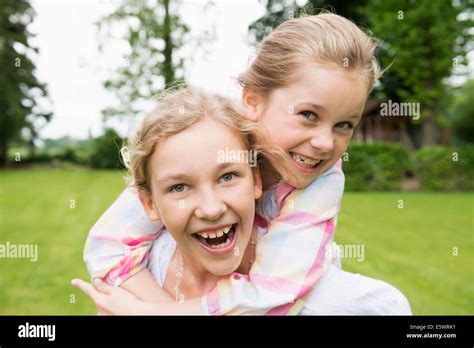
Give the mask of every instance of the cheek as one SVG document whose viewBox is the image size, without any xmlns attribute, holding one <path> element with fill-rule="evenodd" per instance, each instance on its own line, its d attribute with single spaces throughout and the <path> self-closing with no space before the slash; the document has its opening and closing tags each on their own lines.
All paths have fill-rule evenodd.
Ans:
<svg viewBox="0 0 474 348">
<path fill-rule="evenodd" d="M 352 133 L 349 135 L 340 136 L 336 138 L 335 147 L 335 156 L 339 157 L 338 158 L 346 151 L 351 139 L 352 135 Z"/>
<path fill-rule="evenodd" d="M 255 209 L 254 186 L 253 180 L 248 180 L 248 181 L 239 186 L 237 190 L 232 194 L 234 195 L 228 197 L 227 204 L 229 210 L 233 211 L 244 224 L 253 224 Z"/>
<path fill-rule="evenodd" d="M 324 169 L 325 170 L 326 170 L 333 166 L 343 155 L 346 151 L 350 141 L 351 137 L 349 136 L 343 136 L 339 135 L 338 137 L 337 135 L 335 142 L 335 146 L 333 155 L 331 159 L 326 165 Z"/>
<path fill-rule="evenodd" d="M 291 149 L 304 142 L 305 134 L 305 129 L 302 129 L 301 125 L 296 118 L 292 118 L 287 116 L 284 121 L 276 122 L 272 122 L 271 120 L 262 123 L 262 124 L 268 132 L 269 139 L 271 143 L 279 146 L 286 151 Z"/>
<path fill-rule="evenodd" d="M 189 220 L 190 209 L 186 207 L 186 202 L 187 201 L 183 200 L 183 204 L 174 201 L 170 202 L 167 202 L 166 199 L 162 199 L 160 206 L 160 211 L 163 222 L 175 240 L 185 240 L 183 233 L 186 227 L 186 223 L 185 222 Z M 178 232 L 172 232 L 174 231 L 180 231 Z"/>
<path fill-rule="evenodd" d="M 274 108 L 272 109 L 268 109 L 262 116 L 259 121 L 259 124 L 265 128 L 268 132 L 271 140 L 275 142 L 281 138 L 282 129 L 288 130 L 291 125 L 294 121 L 290 115 L 283 112 L 279 109 Z"/>
<path fill-rule="evenodd" d="M 242 186 L 240 190 L 238 195 L 233 198 L 232 205 L 236 207 L 240 212 L 247 213 L 253 211 L 255 206 L 254 189 L 254 182 L 249 180 L 249 182 Z"/>
</svg>

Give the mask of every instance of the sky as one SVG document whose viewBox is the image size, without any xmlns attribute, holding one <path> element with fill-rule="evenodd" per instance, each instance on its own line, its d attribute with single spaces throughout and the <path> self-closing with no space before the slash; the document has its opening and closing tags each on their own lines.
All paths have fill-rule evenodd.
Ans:
<svg viewBox="0 0 474 348">
<path fill-rule="evenodd" d="M 100 110 L 115 104 L 115 97 L 103 88 L 102 82 L 111 76 L 114 69 L 123 64 L 124 45 L 118 40 L 108 42 L 104 52 L 99 52 L 97 28 L 94 24 L 98 19 L 115 9 L 121 0 L 30 0 L 38 15 L 29 30 L 36 35 L 31 42 L 41 53 L 33 59 L 37 67 L 37 78 L 48 85 L 49 97 L 52 103 L 53 119 L 39 131 L 40 138 L 58 138 L 66 135 L 81 139 L 102 134 L 104 125 Z M 185 63 L 185 78 L 188 83 L 238 99 L 240 94 L 240 90 L 234 79 L 239 73 L 245 71 L 254 55 L 255 48 L 249 44 L 248 25 L 263 15 L 265 11 L 263 4 L 257 0 L 214 0 L 214 6 L 203 10 L 207 0 L 183 0 L 180 11 L 181 19 L 191 27 L 191 35 L 198 36 L 206 29 L 216 28 L 216 39 L 206 44 L 205 49 L 186 46 L 183 51 L 186 58 Z M 115 128 L 124 136 L 131 134 L 138 124 L 139 117 L 123 121 L 109 120 L 107 125 Z M 467 55 L 470 59 L 470 72 L 474 77 L 474 51 Z M 459 84 L 465 80 L 451 79 L 453 84 Z"/>
<path fill-rule="evenodd" d="M 108 43 L 102 53 L 98 51 L 98 37 L 95 22 L 104 15 L 112 11 L 118 5 L 118 0 L 33 0 L 32 4 L 37 14 L 30 28 L 35 37 L 31 42 L 34 46 L 39 48 L 40 53 L 35 59 L 38 80 L 46 83 L 54 114 L 54 118 L 39 131 L 41 138 L 58 138 L 66 135 L 81 139 L 88 138 L 89 132 L 94 136 L 100 135 L 103 130 L 101 110 L 114 104 L 114 96 L 102 87 L 102 82 L 111 76 L 112 69 L 123 63 L 122 57 L 123 47 L 119 40 Z M 191 58 L 186 60 L 185 76 L 188 83 L 238 99 L 240 91 L 233 78 L 246 69 L 255 49 L 249 44 L 248 29 L 249 24 L 264 14 L 264 6 L 256 0 L 238 0 L 216 1 L 213 7 L 203 10 L 206 1 L 184 0 L 180 12 L 182 20 L 190 26 L 191 35 L 198 35 L 215 25 L 216 31 L 216 38 L 203 49 L 184 48 L 184 54 Z M 120 131 L 123 135 L 127 135 L 137 121 L 132 119 L 127 121 L 114 121 L 107 123 Z"/>
</svg>

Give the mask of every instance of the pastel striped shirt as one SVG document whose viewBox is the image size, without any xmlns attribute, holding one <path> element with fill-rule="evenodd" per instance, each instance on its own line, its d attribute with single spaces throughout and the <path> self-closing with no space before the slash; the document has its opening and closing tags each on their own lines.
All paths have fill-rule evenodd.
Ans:
<svg viewBox="0 0 474 348">
<path fill-rule="evenodd" d="M 238 314 L 261 314 L 274 315 L 297 314 L 303 308 L 305 296 L 315 285 L 334 260 L 326 255 L 327 248 L 332 246 L 336 224 L 344 187 L 344 176 L 340 159 L 336 164 L 303 189 L 297 189 L 283 182 L 266 192 L 259 201 L 255 223 L 266 231 L 260 238 L 256 250 L 256 258 L 248 275 L 234 273 L 223 279 L 201 300 L 203 313 L 213 315 Z M 153 242 L 165 229 L 163 224 L 151 222 L 147 217 L 136 194 L 128 187 L 100 218 L 90 231 L 84 250 L 84 258 L 91 277 L 102 277 L 109 283 L 117 286 L 134 274 L 147 266 L 151 246 Z"/>
</svg>

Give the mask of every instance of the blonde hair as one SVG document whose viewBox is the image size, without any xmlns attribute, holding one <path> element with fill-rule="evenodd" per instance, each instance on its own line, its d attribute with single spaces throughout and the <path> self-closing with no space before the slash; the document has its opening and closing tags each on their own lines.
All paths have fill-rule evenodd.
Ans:
<svg viewBox="0 0 474 348">
<path fill-rule="evenodd" d="M 304 68 L 312 64 L 349 69 L 353 71 L 359 71 L 368 79 L 370 91 L 373 87 L 375 82 L 381 75 L 380 67 L 375 56 L 376 41 L 349 20 L 341 16 L 330 13 L 322 13 L 314 16 L 304 16 L 283 22 L 261 43 L 256 57 L 249 69 L 238 77 L 238 81 L 242 87 L 249 89 L 266 98 L 272 90 L 286 86 L 291 83 L 294 76 Z"/>
<path fill-rule="evenodd" d="M 220 95 L 207 93 L 197 88 L 188 87 L 184 88 L 165 91 L 159 99 L 159 104 L 142 122 L 136 134 L 129 139 L 129 144 L 121 149 L 122 158 L 125 165 L 131 174 L 128 178 L 129 184 L 147 192 L 151 192 L 150 175 L 148 164 L 157 144 L 165 138 L 183 131 L 203 118 L 208 118 L 224 124 L 241 137 L 247 149 L 255 151 L 273 164 L 286 159 L 284 151 L 270 144 L 255 122 L 249 120 L 239 113 L 231 101 Z"/>
</svg>

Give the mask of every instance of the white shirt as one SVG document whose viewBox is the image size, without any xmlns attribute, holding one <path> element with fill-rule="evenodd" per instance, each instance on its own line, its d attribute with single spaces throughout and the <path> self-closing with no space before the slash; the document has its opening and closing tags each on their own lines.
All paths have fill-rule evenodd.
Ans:
<svg viewBox="0 0 474 348">
<path fill-rule="evenodd" d="M 306 300 L 305 305 L 299 315 L 412 315 L 411 309 L 408 300 L 399 290 L 386 282 L 347 272 L 335 265 L 331 265 L 315 286 Z M 176 249 L 176 243 L 168 231 L 164 231 L 154 242 L 150 254 L 150 260 L 148 266 L 151 273 L 161 287 L 163 287 L 169 265 Z"/>
</svg>

